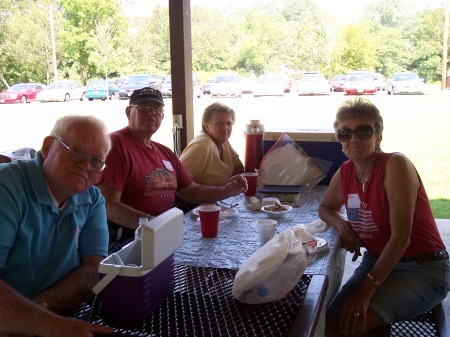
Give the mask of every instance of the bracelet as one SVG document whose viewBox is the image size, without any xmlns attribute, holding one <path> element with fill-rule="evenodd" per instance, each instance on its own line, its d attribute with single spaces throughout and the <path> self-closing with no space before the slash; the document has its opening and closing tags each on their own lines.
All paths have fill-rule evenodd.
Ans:
<svg viewBox="0 0 450 337">
<path fill-rule="evenodd" d="M 367 276 L 370 280 L 373 285 L 377 287 L 380 287 L 380 283 L 374 278 L 373 277 L 369 272 L 367 275 Z"/>
</svg>

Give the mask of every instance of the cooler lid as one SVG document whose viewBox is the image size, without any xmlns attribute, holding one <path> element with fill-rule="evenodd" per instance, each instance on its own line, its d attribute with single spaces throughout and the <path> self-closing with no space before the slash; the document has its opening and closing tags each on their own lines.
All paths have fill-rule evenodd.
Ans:
<svg viewBox="0 0 450 337">
<path fill-rule="evenodd" d="M 307 128 L 303 129 L 293 128 L 274 128 L 267 131 L 263 133 L 263 141 L 274 141 L 278 140 L 282 133 L 285 133 L 295 141 L 306 141 L 323 142 L 338 141 L 335 134 L 334 129 L 330 128 Z"/>
<path fill-rule="evenodd" d="M 141 257 L 142 269 L 152 269 L 157 266 L 177 250 L 183 243 L 184 213 L 179 209 L 174 207 L 149 221 L 142 231 Z"/>
</svg>

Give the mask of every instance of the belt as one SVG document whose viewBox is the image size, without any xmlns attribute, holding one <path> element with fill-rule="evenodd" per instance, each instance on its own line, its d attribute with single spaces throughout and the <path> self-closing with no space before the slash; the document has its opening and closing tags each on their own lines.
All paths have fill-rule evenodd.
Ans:
<svg viewBox="0 0 450 337">
<path fill-rule="evenodd" d="M 449 255 L 447 251 L 445 250 L 440 250 L 434 252 L 426 253 L 414 256 L 412 256 L 404 257 L 400 258 L 399 262 L 404 262 L 423 261 L 430 261 L 447 260 L 449 259 Z"/>
</svg>

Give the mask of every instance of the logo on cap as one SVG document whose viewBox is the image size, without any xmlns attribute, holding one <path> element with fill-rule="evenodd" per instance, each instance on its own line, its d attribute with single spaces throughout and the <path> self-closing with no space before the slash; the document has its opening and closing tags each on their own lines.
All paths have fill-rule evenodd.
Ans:
<svg viewBox="0 0 450 337">
<path fill-rule="evenodd" d="M 155 101 L 164 105 L 163 99 L 160 91 L 151 87 L 145 87 L 140 89 L 134 90 L 130 98 L 130 104 L 138 104 L 142 102 L 150 100 Z"/>
</svg>

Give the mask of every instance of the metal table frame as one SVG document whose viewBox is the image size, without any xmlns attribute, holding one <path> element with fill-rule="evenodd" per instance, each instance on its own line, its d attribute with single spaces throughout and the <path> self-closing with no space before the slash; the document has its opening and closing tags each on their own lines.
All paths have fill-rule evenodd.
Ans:
<svg viewBox="0 0 450 337">
<path fill-rule="evenodd" d="M 102 315 L 101 302 L 100 297 L 95 297 L 93 301 L 84 304 L 64 315 L 98 324 L 104 324 L 115 327 L 114 333 L 109 336 L 252 336 L 314 336 L 324 302 L 328 286 L 328 278 L 324 275 L 312 275 L 304 274 L 297 285 L 286 298 L 273 302 L 255 305 L 245 304 L 238 301 L 232 296 L 231 291 L 236 270 L 174 265 L 174 278 L 175 286 L 174 293 L 143 321 L 139 322 L 124 322 L 110 321 Z"/>
</svg>

